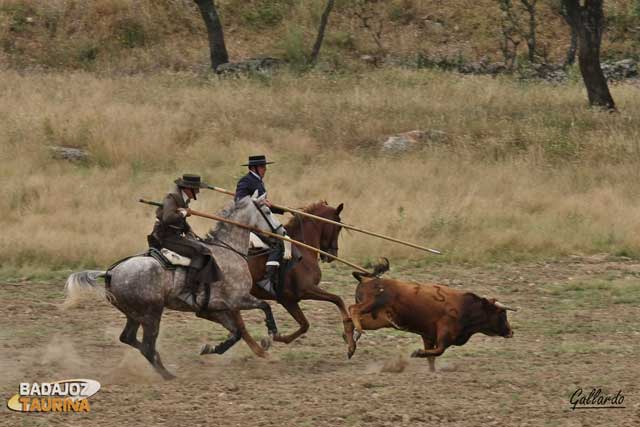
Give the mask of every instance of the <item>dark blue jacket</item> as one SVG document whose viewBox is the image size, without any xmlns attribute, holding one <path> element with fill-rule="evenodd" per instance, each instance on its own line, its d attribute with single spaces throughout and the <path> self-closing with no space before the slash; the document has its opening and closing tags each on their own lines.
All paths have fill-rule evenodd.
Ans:
<svg viewBox="0 0 640 427">
<path fill-rule="evenodd" d="M 235 201 L 239 200 L 246 196 L 252 196 L 257 189 L 259 196 L 263 195 L 266 191 L 263 180 L 251 173 L 248 173 L 239 180 L 236 188 L 235 195 Z M 282 214 L 285 212 L 272 206 L 271 211 L 276 214 Z"/>
</svg>

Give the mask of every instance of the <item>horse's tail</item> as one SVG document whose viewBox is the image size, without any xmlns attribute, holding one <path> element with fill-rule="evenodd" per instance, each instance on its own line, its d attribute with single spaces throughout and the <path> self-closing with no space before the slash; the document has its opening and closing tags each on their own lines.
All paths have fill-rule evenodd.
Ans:
<svg viewBox="0 0 640 427">
<path fill-rule="evenodd" d="M 63 306 L 66 308 L 77 306 L 80 302 L 88 296 L 95 297 L 100 297 L 110 299 L 110 294 L 105 290 L 104 286 L 100 286 L 97 279 L 104 277 L 108 281 L 108 275 L 107 271 L 88 270 L 83 272 L 72 273 L 68 278 L 65 285 L 65 291 L 66 297 Z"/>
</svg>

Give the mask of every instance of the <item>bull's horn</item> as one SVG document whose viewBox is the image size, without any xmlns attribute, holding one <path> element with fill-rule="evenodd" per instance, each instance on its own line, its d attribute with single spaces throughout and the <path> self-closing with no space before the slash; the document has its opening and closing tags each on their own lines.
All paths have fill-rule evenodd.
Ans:
<svg viewBox="0 0 640 427">
<path fill-rule="evenodd" d="M 495 301 L 494 304 L 496 306 L 499 308 L 506 310 L 514 311 L 514 312 L 518 310 L 504 305 L 498 301 Z"/>
</svg>

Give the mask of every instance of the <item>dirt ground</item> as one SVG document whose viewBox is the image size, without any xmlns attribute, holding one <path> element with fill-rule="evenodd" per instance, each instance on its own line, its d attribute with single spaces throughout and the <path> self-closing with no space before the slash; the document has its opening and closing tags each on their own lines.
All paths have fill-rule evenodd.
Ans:
<svg viewBox="0 0 640 427">
<path fill-rule="evenodd" d="M 201 344 L 218 342 L 227 335 L 222 327 L 185 313 L 165 312 L 158 345 L 166 366 L 179 377 L 167 383 L 158 377 L 138 352 L 118 342 L 125 317 L 104 300 L 86 301 L 81 307 L 62 311 L 63 282 L 0 283 L 0 370 L 0 395 L 5 399 L 0 412 L 0 425 L 95 425 L 339 426 L 453 425 L 462 426 L 579 426 L 583 425 L 640 426 L 640 265 L 632 260 L 599 258 L 574 258 L 551 262 L 476 267 L 448 265 L 394 268 L 388 276 L 422 282 L 436 282 L 490 296 L 521 309 L 508 315 L 516 336 L 511 339 L 475 335 L 464 347 L 452 347 L 436 361 L 437 373 L 430 373 L 426 359 L 410 359 L 408 355 L 422 343 L 418 336 L 390 329 L 369 332 L 361 339 L 354 359 L 347 361 L 338 312 L 330 303 L 304 302 L 302 306 L 312 326 L 306 335 L 290 345 L 274 344 L 266 361 L 253 356 L 242 341 L 223 356 L 198 356 Z M 69 378 L 87 378 L 99 381 L 103 387 L 91 400 L 90 414 L 21 414 L 7 410 L 6 401 L 18 391 L 19 382 L 54 381 Z M 571 410 L 569 398 L 577 388 L 624 394 L 624 409 Z M 349 271 L 332 265 L 324 268 L 323 286 L 338 293 L 351 304 L 356 283 Z M 255 337 L 266 335 L 259 311 L 245 316 Z M 292 331 L 295 323 L 281 307 L 274 308 L 281 331 Z"/>
</svg>

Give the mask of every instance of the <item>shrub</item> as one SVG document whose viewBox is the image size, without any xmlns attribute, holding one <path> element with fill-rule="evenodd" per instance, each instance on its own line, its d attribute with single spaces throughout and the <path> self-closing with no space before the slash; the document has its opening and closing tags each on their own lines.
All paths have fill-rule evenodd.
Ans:
<svg viewBox="0 0 640 427">
<path fill-rule="evenodd" d="M 243 8 L 242 17 L 245 22 L 251 26 L 258 28 L 264 28 L 273 27 L 279 24 L 283 20 L 287 13 L 293 5 L 294 1 L 290 0 L 260 0 L 252 4 L 247 5 Z"/>
<path fill-rule="evenodd" d="M 309 56 L 308 48 L 305 42 L 305 38 L 302 29 L 295 27 L 297 28 L 290 28 L 283 39 L 282 46 L 284 59 L 296 70 L 304 70 L 308 65 Z"/>
<path fill-rule="evenodd" d="M 115 30 L 117 38 L 122 45 L 128 48 L 141 47 L 146 45 L 148 41 L 148 37 L 147 32 L 143 24 L 138 19 L 131 17 L 125 17 L 116 22 Z"/>
</svg>

